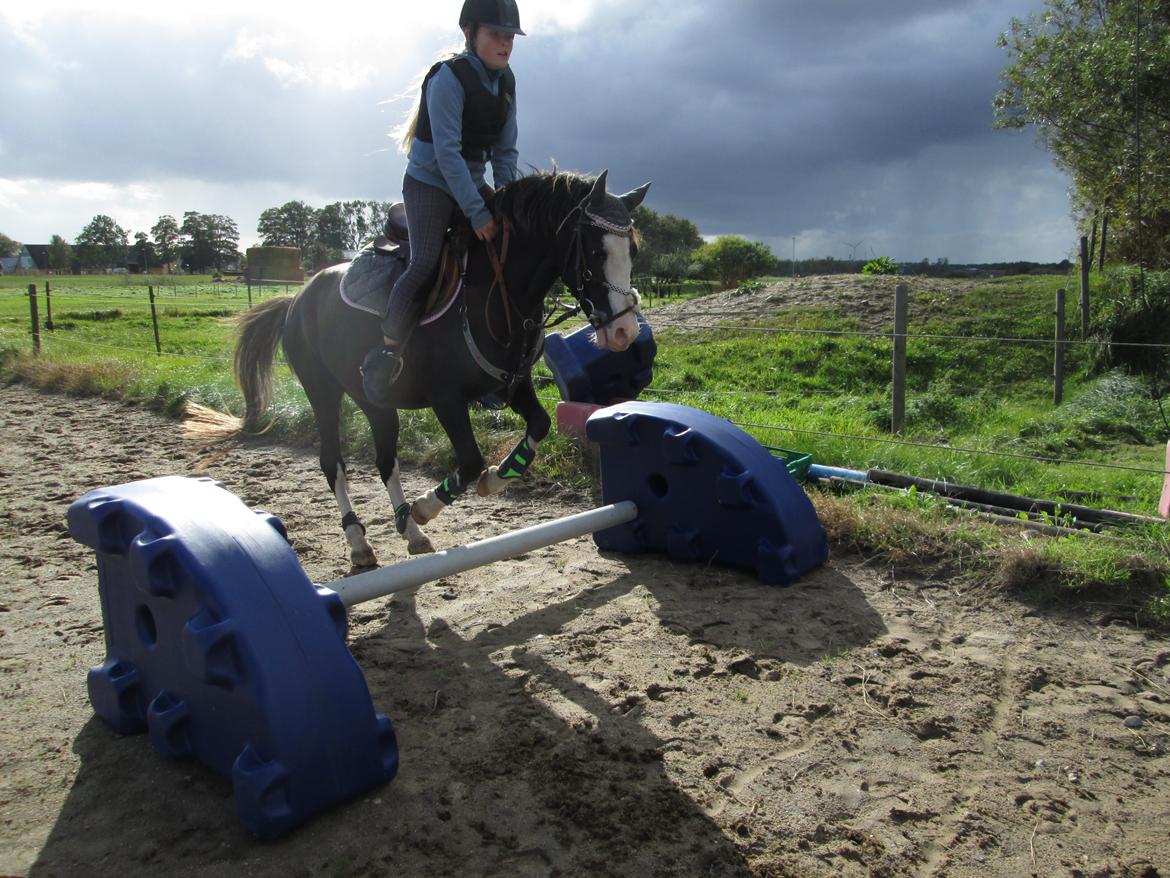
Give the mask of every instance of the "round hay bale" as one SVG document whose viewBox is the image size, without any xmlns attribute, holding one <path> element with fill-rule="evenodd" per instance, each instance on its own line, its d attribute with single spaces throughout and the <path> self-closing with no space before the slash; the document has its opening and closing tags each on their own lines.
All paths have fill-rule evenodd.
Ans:
<svg viewBox="0 0 1170 878">
<path fill-rule="evenodd" d="M 270 281 L 280 281 L 303 282 L 302 254 L 300 248 L 277 246 L 261 246 L 248 248 L 246 255 L 245 277 L 249 282 Z"/>
</svg>

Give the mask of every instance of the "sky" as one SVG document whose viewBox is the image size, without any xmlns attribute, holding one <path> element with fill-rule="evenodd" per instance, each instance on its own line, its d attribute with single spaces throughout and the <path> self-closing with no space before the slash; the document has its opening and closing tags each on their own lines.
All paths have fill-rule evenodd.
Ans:
<svg viewBox="0 0 1170 878">
<path fill-rule="evenodd" d="M 995 42 L 1012 20 L 1043 8 L 1041 0 L 702 0 L 518 0 L 526 37 L 517 37 L 512 62 L 516 77 L 521 167 L 608 173 L 615 192 L 653 181 L 646 206 L 693 221 L 705 237 L 736 234 L 765 243 L 781 258 L 889 256 L 899 261 L 1060 261 L 1076 246 L 1066 179 L 1031 131 L 994 130 L 991 105 L 1007 55 Z M 431 62 L 460 43 L 459 0 L 287 2 L 205 0 L 193 5 L 152 1 L 0 0 L 0 76 L 6 85 L 0 118 L 0 232 L 25 243 L 47 243 L 53 233 L 72 241 L 93 216 L 106 213 L 129 232 L 148 231 L 160 216 L 194 211 L 231 216 L 239 228 L 241 249 L 256 243 L 259 213 L 297 199 L 318 208 L 343 199 L 399 200 L 405 162 L 393 135 L 417 98 L 417 82 Z"/>
</svg>

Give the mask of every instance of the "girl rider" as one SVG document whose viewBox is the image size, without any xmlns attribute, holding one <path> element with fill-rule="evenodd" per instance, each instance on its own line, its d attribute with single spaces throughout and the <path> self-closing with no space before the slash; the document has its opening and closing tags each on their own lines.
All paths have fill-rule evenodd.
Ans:
<svg viewBox="0 0 1170 878">
<path fill-rule="evenodd" d="M 409 157 L 402 188 L 409 232 L 410 254 L 409 264 L 392 289 L 382 327 L 384 344 L 369 351 L 362 366 L 363 390 L 373 404 L 389 407 L 390 389 L 403 367 L 402 351 L 412 330 L 427 285 L 437 269 L 444 237 L 456 208 L 464 212 L 480 241 L 491 242 L 498 228 L 484 200 L 494 191 L 485 182 L 486 164 L 490 162 L 496 188 L 517 178 L 517 135 L 514 76 L 508 65 L 515 35 L 522 34 L 516 0 L 464 0 L 459 22 L 466 41 L 465 51 L 430 68 L 422 84 L 420 100 L 402 143 Z"/>
</svg>

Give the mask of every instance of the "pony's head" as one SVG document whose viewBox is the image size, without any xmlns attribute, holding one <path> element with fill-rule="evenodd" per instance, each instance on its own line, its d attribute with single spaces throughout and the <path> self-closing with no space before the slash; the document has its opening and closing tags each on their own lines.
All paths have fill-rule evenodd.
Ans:
<svg viewBox="0 0 1170 878">
<path fill-rule="evenodd" d="M 593 181 L 589 191 L 563 218 L 557 230 L 556 243 L 562 279 L 577 300 L 595 331 L 595 343 L 611 351 L 624 351 L 635 341 L 639 333 L 640 297 L 631 280 L 633 258 L 637 250 L 631 213 L 642 201 L 651 184 L 647 183 L 619 197 L 606 192 L 607 170 Z"/>
</svg>

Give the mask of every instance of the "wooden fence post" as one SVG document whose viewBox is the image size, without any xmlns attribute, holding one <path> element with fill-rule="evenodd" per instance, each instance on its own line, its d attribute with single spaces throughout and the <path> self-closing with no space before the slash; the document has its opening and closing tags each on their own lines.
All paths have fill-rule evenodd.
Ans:
<svg viewBox="0 0 1170 878">
<path fill-rule="evenodd" d="M 1098 251 L 1098 271 L 1104 271 L 1108 227 L 1108 214 L 1103 212 L 1102 216 L 1101 235 L 1100 247 Z"/>
<path fill-rule="evenodd" d="M 30 284 L 28 288 L 33 344 L 33 350 L 34 356 L 39 356 L 41 351 L 37 295 L 37 289 L 36 284 Z"/>
<path fill-rule="evenodd" d="M 1053 397 L 1054 405 L 1058 406 L 1062 403 L 1063 391 L 1065 333 L 1064 329 L 1065 315 L 1065 298 L 1066 292 L 1063 288 L 1056 291 L 1056 309 L 1054 379 L 1054 392 Z"/>
<path fill-rule="evenodd" d="M 891 431 L 896 434 L 901 433 L 904 427 L 905 405 L 907 303 L 908 299 L 908 286 L 899 284 L 895 289 L 895 313 L 893 347 L 892 380 L 892 406 Z"/>
<path fill-rule="evenodd" d="M 46 313 L 45 328 L 50 331 L 54 329 L 51 307 L 51 289 L 50 284 L 47 280 L 45 283 L 46 307 Z"/>
<path fill-rule="evenodd" d="M 157 355 L 161 355 L 161 346 L 158 321 L 155 300 L 154 287 L 149 284 L 148 290 L 153 329 Z"/>
<path fill-rule="evenodd" d="M 1091 256 L 1089 252 L 1088 237 L 1082 236 L 1080 240 L 1080 261 L 1081 273 L 1080 282 L 1081 340 L 1087 339 L 1089 332 L 1089 315 L 1090 293 L 1089 277 Z"/>
</svg>

